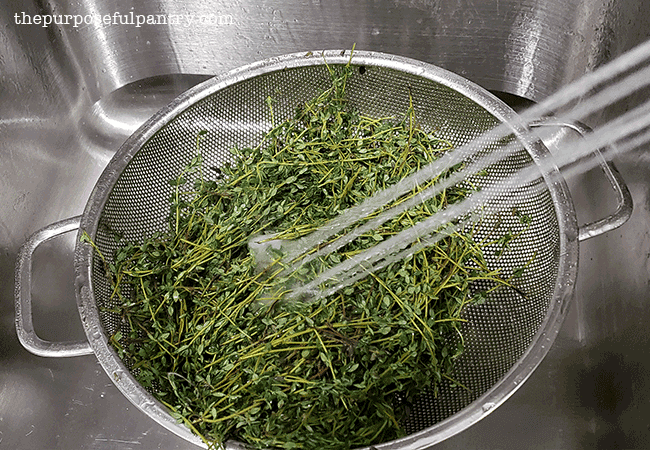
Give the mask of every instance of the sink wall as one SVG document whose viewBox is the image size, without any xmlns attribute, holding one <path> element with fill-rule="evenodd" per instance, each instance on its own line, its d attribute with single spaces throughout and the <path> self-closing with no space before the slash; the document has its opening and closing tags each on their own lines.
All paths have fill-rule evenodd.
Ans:
<svg viewBox="0 0 650 450">
<path fill-rule="evenodd" d="M 514 95 L 511 99 L 536 101 L 650 37 L 650 4 L 641 0 L 450 0 L 154 1 L 4 1 L 0 10 L 0 281 L 0 448 L 24 449 L 187 448 L 185 444 L 136 410 L 119 394 L 93 356 L 56 360 L 34 357 L 21 347 L 14 332 L 13 273 L 17 249 L 32 232 L 55 221 L 80 213 L 97 178 L 120 144 L 153 113 L 183 91 L 211 76 L 270 56 L 328 48 L 376 50 L 416 58 L 447 68 L 489 89 Z M 620 229 L 581 244 L 581 261 L 575 301 L 553 350 L 529 381 L 505 404 L 480 423 L 442 444 L 439 448 L 650 448 L 649 360 L 643 347 L 647 340 L 650 240 L 649 155 L 643 148 L 616 161 L 634 196 L 635 210 L 631 220 Z M 35 255 L 34 307 L 36 329 L 43 337 L 54 340 L 84 338 L 72 294 L 72 254 L 75 236 L 69 235 L 42 246 Z M 46 26 L 22 24 L 23 15 L 116 15 L 193 15 L 195 22 L 163 25 L 97 24 Z M 611 209 L 606 190 L 598 171 L 570 180 L 580 221 L 597 218 Z M 212 14 L 214 23 L 202 24 L 195 21 Z M 607 117 L 593 118 L 592 127 Z"/>
<path fill-rule="evenodd" d="M 560 1 L 520 0 L 393 0 L 348 2 L 318 0 L 292 1 L 161 1 L 144 3 L 131 0 L 101 2 L 86 0 L 76 2 L 52 1 L 6 1 L 2 13 L 7 52 L 2 69 L 24 76 L 37 76 L 40 81 L 64 90 L 68 101 L 79 100 L 81 88 L 92 102 L 132 81 L 169 73 L 214 74 L 269 56 L 325 48 L 350 48 L 356 43 L 357 48 L 399 54 L 434 63 L 458 73 L 488 88 L 507 92 L 535 100 L 645 39 L 650 21 L 647 4 L 641 1 L 581 0 Z M 68 25 L 50 26 L 15 24 L 24 21 L 22 13 L 62 16 L 69 15 Z M 136 16 L 160 15 L 179 16 L 178 23 L 163 25 L 121 25 L 124 20 L 135 22 Z M 111 24 L 74 24 L 82 17 L 110 17 Z M 211 16 L 213 21 L 199 22 Z"/>
</svg>

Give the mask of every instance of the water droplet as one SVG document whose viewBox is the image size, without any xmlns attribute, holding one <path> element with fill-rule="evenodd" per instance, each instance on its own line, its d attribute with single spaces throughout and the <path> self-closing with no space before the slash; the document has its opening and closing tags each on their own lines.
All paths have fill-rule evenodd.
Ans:
<svg viewBox="0 0 650 450">
<path fill-rule="evenodd" d="M 492 402 L 488 402 L 484 404 L 483 403 L 482 408 L 483 412 L 486 412 L 493 408 L 496 405 Z"/>
</svg>

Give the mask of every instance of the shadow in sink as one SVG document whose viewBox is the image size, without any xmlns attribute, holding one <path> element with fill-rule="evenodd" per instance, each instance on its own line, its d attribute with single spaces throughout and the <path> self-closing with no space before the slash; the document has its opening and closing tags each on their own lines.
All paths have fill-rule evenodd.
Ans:
<svg viewBox="0 0 650 450">
<path fill-rule="evenodd" d="M 636 340 L 630 333 L 635 334 L 635 330 L 631 326 L 614 339 L 610 339 L 576 353 L 575 358 L 567 358 L 563 371 L 565 376 L 559 384 L 563 387 L 560 393 L 565 396 L 585 425 L 583 434 L 578 436 L 579 448 L 604 449 L 621 448 L 638 449 L 650 446 L 650 425 L 648 421 L 648 407 L 634 400 L 645 395 L 647 388 L 647 362 L 645 345 L 639 342 L 629 345 Z"/>
<path fill-rule="evenodd" d="M 122 143 L 141 125 L 156 112 L 169 103 L 180 94 L 210 77 L 206 75 L 175 74 L 152 77 L 128 84 L 112 92 L 91 106 L 80 122 L 81 134 L 90 145 L 90 149 L 112 156 Z"/>
</svg>

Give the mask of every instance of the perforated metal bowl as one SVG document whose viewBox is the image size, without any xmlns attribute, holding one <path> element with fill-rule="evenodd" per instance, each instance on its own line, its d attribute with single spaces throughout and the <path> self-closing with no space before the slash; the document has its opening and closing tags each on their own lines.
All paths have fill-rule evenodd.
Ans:
<svg viewBox="0 0 650 450">
<path fill-rule="evenodd" d="M 96 184 L 82 216 L 66 223 L 67 230 L 77 226 L 91 237 L 103 255 L 110 259 L 116 247 L 115 233 L 134 241 L 166 228 L 170 188 L 168 181 L 176 176 L 195 154 L 197 132 L 208 129 L 201 147 L 206 166 L 217 167 L 229 160 L 232 146 L 254 146 L 271 126 L 266 98 L 273 97 L 276 121 L 291 116 L 299 103 L 308 100 L 331 83 L 325 61 L 331 66 L 348 64 L 350 52 L 331 51 L 289 55 L 257 63 L 209 80 L 185 93 L 145 123 L 119 150 Z M 558 169 L 545 166 L 539 179 L 519 187 L 516 208 L 532 217 L 532 225 L 502 259 L 487 261 L 507 271 L 526 264 L 533 250 L 538 255 L 516 286 L 527 295 L 523 297 L 514 290 L 500 290 L 485 303 L 468 309 L 463 331 L 466 351 L 457 362 L 454 378 L 468 389 L 442 385 L 437 399 L 423 391 L 404 425 L 409 435 L 403 439 L 374 446 L 378 449 L 424 449 L 457 433 L 484 417 L 502 403 L 528 378 L 550 348 L 565 315 L 577 272 L 579 231 L 570 195 Z M 525 138 L 525 127 L 517 123 L 517 115 L 500 100 L 467 80 L 432 65 L 389 55 L 358 51 L 351 60 L 355 71 L 346 88 L 350 104 L 367 116 L 400 116 L 408 107 L 411 94 L 419 124 L 460 147 L 500 123 L 508 123 L 521 150 L 489 168 L 489 177 L 483 177 L 484 188 L 548 154 L 543 143 Z M 109 343 L 109 338 L 122 324 L 118 317 L 102 311 L 112 291 L 101 260 L 90 245 L 78 242 L 75 253 L 76 289 L 78 306 L 91 349 L 117 387 L 139 409 L 176 434 L 198 445 L 204 444 L 183 425 L 178 423 L 158 401 L 136 381 Z M 17 274 L 17 324 L 22 343 L 33 351 L 41 345 L 40 355 L 68 349 L 68 354 L 83 354 L 90 349 L 84 344 L 43 348 L 24 315 L 29 294 L 25 276 L 29 256 L 40 240 L 34 237 L 25 247 Z M 506 229 L 518 220 L 494 202 L 485 206 L 485 219 Z M 592 236 L 609 228 L 618 217 L 591 228 Z M 486 143 L 486 151 L 500 151 L 497 141 Z M 53 226 L 48 236 L 61 230 Z M 231 442 L 229 448 L 239 448 L 240 444 Z"/>
</svg>

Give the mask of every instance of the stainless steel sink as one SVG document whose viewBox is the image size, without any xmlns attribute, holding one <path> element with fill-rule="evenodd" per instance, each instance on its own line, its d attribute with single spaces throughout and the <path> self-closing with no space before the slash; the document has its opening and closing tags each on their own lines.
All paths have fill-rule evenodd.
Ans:
<svg viewBox="0 0 650 450">
<path fill-rule="evenodd" d="M 607 0 L 361 0 L 353 2 L 319 0 L 293 1 L 105 1 L 81 0 L 76 2 L 7 0 L 0 8 L 0 280 L 0 449 L 180 449 L 189 446 L 134 408 L 117 390 L 93 356 L 51 360 L 31 355 L 19 343 L 14 329 L 13 274 L 17 250 L 31 233 L 55 221 L 81 213 L 95 181 L 118 147 L 147 118 L 181 92 L 212 75 L 273 55 L 326 48 L 356 48 L 398 54 L 440 65 L 500 94 L 516 108 L 541 98 L 650 37 L 650 4 L 642 0 L 615 2 Z M 631 220 L 619 229 L 582 243 L 575 300 L 553 349 L 535 373 L 513 397 L 477 425 L 440 444 L 438 448 L 559 448 L 650 448 L 650 358 L 645 348 L 650 334 L 650 227 L 650 152 L 640 150 L 615 160 L 634 197 L 635 208 Z M 41 337 L 55 341 L 84 339 L 74 299 L 72 257 L 75 236 L 71 233 L 41 246 L 34 255 L 34 324 Z M 614 203 L 601 173 L 594 171 L 569 180 L 581 223 L 608 214 Z M 68 15 L 67 24 L 47 26 L 21 23 L 36 16 Z M 137 16 L 167 17 L 167 23 L 136 25 Z M 612 110 L 588 123 L 593 127 L 617 111 Z M 180 15 L 194 17 L 190 27 Z M 88 22 L 74 26 L 78 16 Z"/>
</svg>

